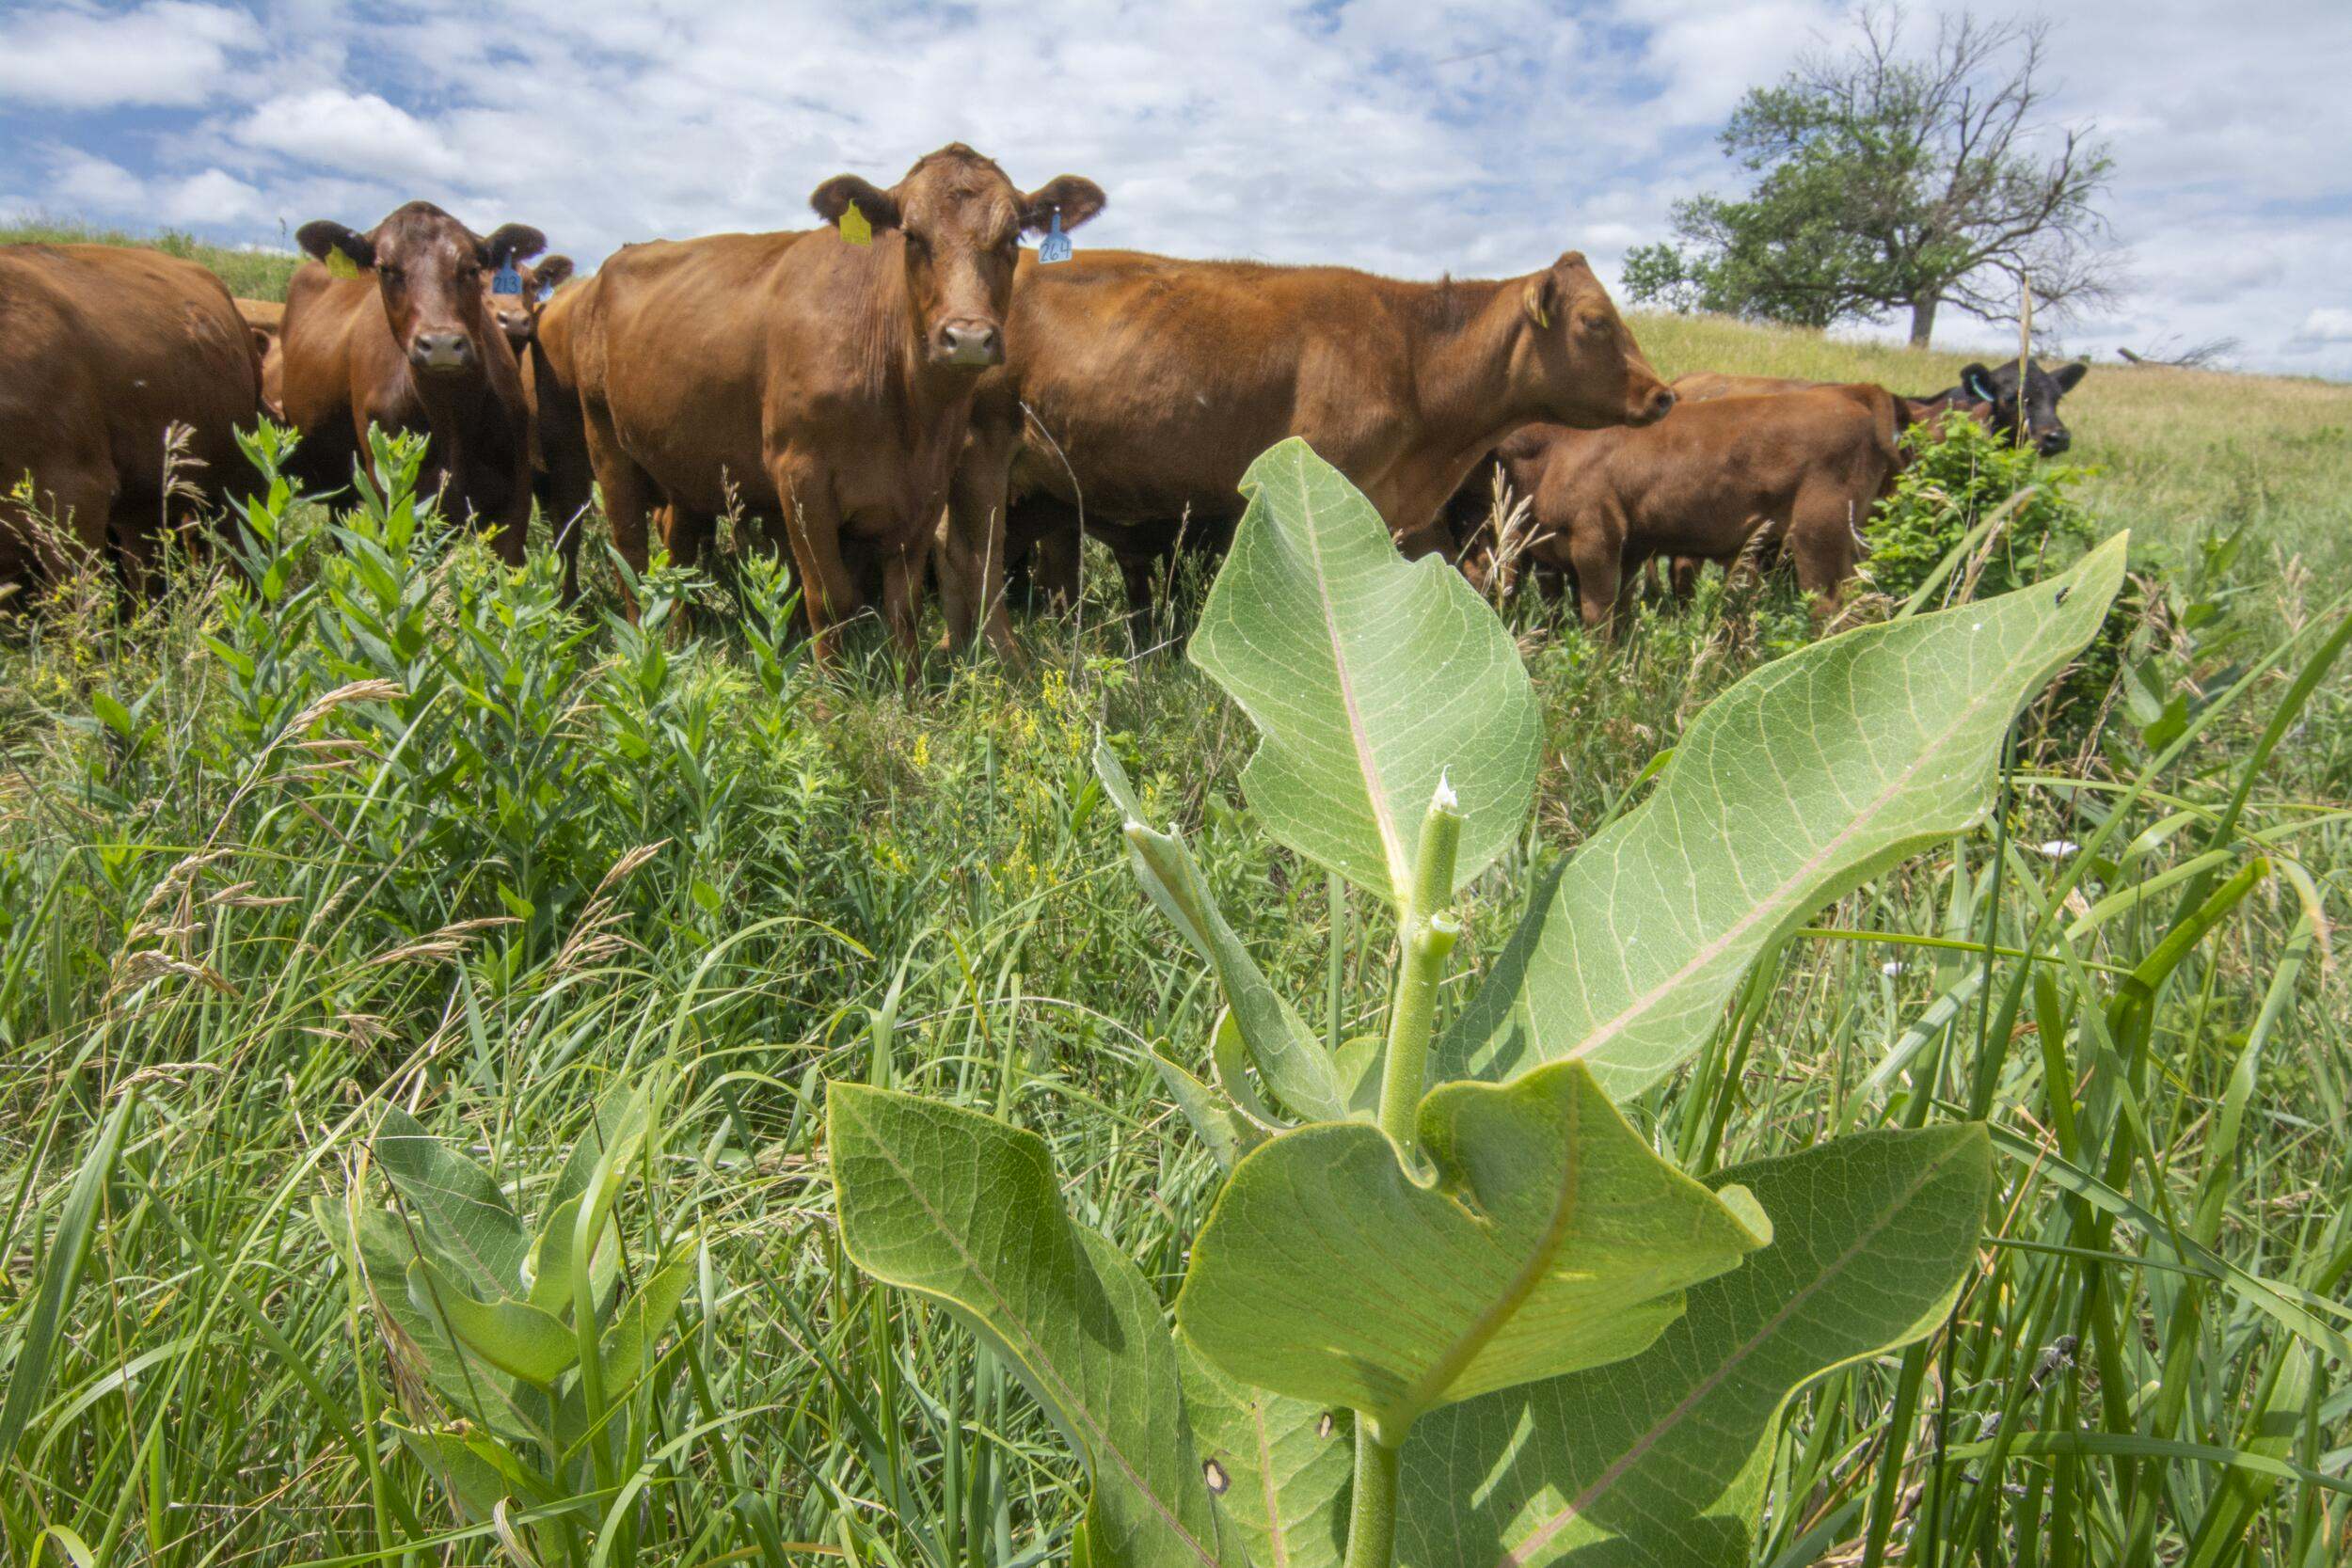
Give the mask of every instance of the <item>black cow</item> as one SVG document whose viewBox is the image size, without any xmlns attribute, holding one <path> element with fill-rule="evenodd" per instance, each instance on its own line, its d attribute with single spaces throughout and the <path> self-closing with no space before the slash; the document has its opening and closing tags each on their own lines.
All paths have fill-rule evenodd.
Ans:
<svg viewBox="0 0 2352 1568">
<path fill-rule="evenodd" d="M 1918 401 L 1974 401 L 1991 404 L 1990 428 L 2011 440 L 2019 439 L 2021 400 L 2023 404 L 2023 439 L 2031 443 L 2042 456 L 2053 457 L 2068 450 L 2072 438 L 2058 411 L 2058 401 L 2083 379 L 2090 366 L 2080 361 L 2051 372 L 2037 363 L 2028 363 L 2024 399 L 2018 396 L 2019 364 L 2010 359 L 1993 368 L 1975 362 L 1963 368 L 1959 386 Z"/>
</svg>

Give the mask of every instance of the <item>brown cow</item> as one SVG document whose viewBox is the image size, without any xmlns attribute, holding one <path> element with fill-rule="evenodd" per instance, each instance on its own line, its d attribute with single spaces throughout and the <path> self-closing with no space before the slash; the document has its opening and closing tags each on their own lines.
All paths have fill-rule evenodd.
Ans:
<svg viewBox="0 0 2352 1568">
<path fill-rule="evenodd" d="M 990 161 L 959 143 L 924 157 L 887 192 L 848 174 L 825 182 L 810 198 L 820 217 L 835 224 L 854 206 L 871 243 L 855 245 L 837 231 L 730 235 L 625 247 L 585 286 L 570 344 L 593 460 L 617 547 L 634 568 L 644 562 L 646 512 L 662 501 L 675 508 L 680 531 L 728 510 L 736 489 L 754 512 L 780 515 L 797 564 L 819 661 L 833 656 L 840 624 L 880 587 L 884 617 L 914 672 L 921 577 L 981 371 L 1002 361 L 1020 233 L 1082 223 L 1104 204 L 1099 187 L 1069 175 L 1025 195 Z"/>
<path fill-rule="evenodd" d="M 1249 461 L 1282 438 L 1300 436 L 1362 490 L 1410 551 L 1428 548 L 1439 511 L 1473 464 L 1508 432 L 1535 420 L 1595 427 L 1656 420 L 1674 402 L 1579 252 L 1527 276 L 1496 281 L 1406 282 L 1346 269 L 1182 260 L 1111 250 L 1048 266 L 1024 260 L 1015 289 L 1008 365 L 985 378 L 943 540 L 942 578 L 952 639 L 967 639 L 984 602 L 992 641 L 1009 647 L 1000 588 L 1005 559 L 1041 542 L 1054 547 L 1063 594 L 1073 594 L 1078 516 L 1120 554 L 1133 619 L 1149 619 L 1152 578 L 1184 529 L 1210 548 L 1222 546 L 1244 505 L 1237 487 Z"/>
<path fill-rule="evenodd" d="M 1581 431 L 1535 426 L 1507 439 L 1497 451 L 1513 491 L 1534 499 L 1527 556 L 1539 570 L 1574 570 L 1584 623 L 1599 628 L 1615 613 L 1627 570 L 1661 555 L 1735 562 L 1753 546 L 1781 548 L 1793 559 L 1800 586 L 1818 594 L 1817 614 L 1834 613 L 1842 585 L 1852 571 L 1860 531 L 1872 506 L 1887 492 L 1898 465 L 1896 399 L 1883 388 L 1859 383 L 1688 404 L 1650 427 Z"/>
<path fill-rule="evenodd" d="M 292 277 L 281 337 L 284 414 L 304 437 L 297 455 L 300 476 L 315 489 L 347 483 L 354 459 L 366 452 L 369 426 L 423 432 L 429 439 L 419 493 L 439 495 L 444 516 L 475 518 L 493 531 L 500 554 L 511 565 L 522 562 L 532 502 L 528 412 L 514 348 L 486 303 L 484 273 L 545 249 L 540 230 L 511 223 L 482 238 L 435 205 L 418 200 L 401 207 L 365 234 L 326 220 L 305 224 L 296 240 L 311 257 Z M 321 262 L 338 253 L 360 275 L 339 277 Z"/>
<path fill-rule="evenodd" d="M 190 501 L 209 502 L 247 490 L 254 477 L 233 434 L 258 419 L 260 371 L 251 337 L 224 285 L 205 267 L 151 250 L 87 245 L 0 245 L 0 580 L 23 581 L 37 569 L 53 576 L 102 552 L 112 534 L 134 578 L 140 577 L 160 531 L 183 516 Z M 176 462 L 167 460 L 167 447 L 175 425 L 188 430 Z M 36 516 L 56 526 L 64 542 L 33 525 Z"/>
</svg>

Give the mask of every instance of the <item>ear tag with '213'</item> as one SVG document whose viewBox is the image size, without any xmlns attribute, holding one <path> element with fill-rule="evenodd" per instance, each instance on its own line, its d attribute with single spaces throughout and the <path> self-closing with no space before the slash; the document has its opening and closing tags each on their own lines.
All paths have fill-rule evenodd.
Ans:
<svg viewBox="0 0 2352 1568">
<path fill-rule="evenodd" d="M 1051 231 L 1041 239 L 1039 248 L 1039 261 L 1041 264 L 1067 261 L 1073 257 L 1073 244 L 1062 230 L 1059 210 L 1057 206 L 1052 212 Z"/>
<path fill-rule="evenodd" d="M 493 276 L 491 293 L 497 295 L 519 295 L 522 292 L 522 282 L 518 269 L 510 261 L 497 268 Z"/>
</svg>

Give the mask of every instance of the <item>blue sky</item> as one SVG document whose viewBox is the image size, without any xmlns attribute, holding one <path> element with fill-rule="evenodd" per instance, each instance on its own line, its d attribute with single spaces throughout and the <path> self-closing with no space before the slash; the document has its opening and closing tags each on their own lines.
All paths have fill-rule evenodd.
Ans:
<svg viewBox="0 0 2352 1568">
<path fill-rule="evenodd" d="M 1078 241 L 1202 255 L 1346 262 L 1409 277 L 1508 275 L 1581 247 L 1610 277 L 1625 248 L 1663 234 L 1675 198 L 1733 181 L 1711 137 L 1746 86 L 1772 78 L 1847 13 L 1830 0 L 1502 0 L 1464 7 L 1408 0 L 1162 0 L 1149 4 L 788 5 L 730 0 L 516 0 L 349 7 L 310 0 L 0 1 L 0 213 L 34 211 L 273 245 L 314 216 L 364 226 L 410 197 L 436 200 L 480 227 L 528 220 L 585 266 L 631 239 L 806 225 L 808 191 L 845 169 L 888 183 L 919 153 L 954 138 L 974 143 L 1028 185 L 1068 170 L 1102 182 L 1112 205 Z M 2135 281 L 2112 312 L 2061 327 L 2061 346 L 2090 354 L 2234 335 L 2247 366 L 2352 378 L 2352 7 L 2346 0 L 2077 0 L 2051 10 L 2058 117 L 2100 128 L 2119 161 L 2110 211 Z M 1999 344 L 2006 333 L 1947 311 L 1938 345 Z M 1929 31 L 1936 5 L 1918 3 L 1912 25 Z M 1979 15 L 2039 14 L 1994 0 Z"/>
</svg>

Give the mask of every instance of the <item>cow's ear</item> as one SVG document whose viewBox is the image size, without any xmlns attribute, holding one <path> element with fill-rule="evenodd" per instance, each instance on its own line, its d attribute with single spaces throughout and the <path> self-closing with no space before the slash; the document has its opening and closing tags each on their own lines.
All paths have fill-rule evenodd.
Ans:
<svg viewBox="0 0 2352 1568">
<path fill-rule="evenodd" d="M 2060 396 L 2073 390 L 2082 380 L 2090 368 L 2087 361 L 2066 364 L 2052 374 Z"/>
<path fill-rule="evenodd" d="M 1522 308 L 1529 318 L 1539 327 L 1548 328 L 1558 316 L 1563 303 L 1563 293 L 1554 272 L 1547 271 L 1530 279 L 1522 290 Z"/>
<path fill-rule="evenodd" d="M 1994 403 L 1998 401 L 1998 393 L 1993 380 L 1991 372 L 1982 363 L 1971 363 L 1961 372 L 1961 386 L 1970 397 L 1981 402 Z"/>
<path fill-rule="evenodd" d="M 861 177 L 847 174 L 834 176 L 816 188 L 810 198 L 811 207 L 827 224 L 836 224 L 853 202 L 870 229 L 877 230 L 895 228 L 900 224 L 900 213 L 896 198 Z"/>
<path fill-rule="evenodd" d="M 548 239 L 540 230 L 522 224 L 506 224 L 480 242 L 481 255 L 485 264 L 494 267 L 503 267 L 514 261 L 535 256 L 545 250 Z"/>
<path fill-rule="evenodd" d="M 296 232 L 297 245 L 307 254 L 324 263 L 337 251 L 361 270 L 372 270 L 375 264 L 375 253 L 373 239 L 341 224 L 326 220 L 317 220 L 302 226 Z"/>
<path fill-rule="evenodd" d="M 560 287 L 573 276 L 575 264 L 571 258 L 562 255 L 544 257 L 530 270 L 526 292 L 532 293 L 548 293 Z"/>
<path fill-rule="evenodd" d="M 1074 229 L 1101 212 L 1106 204 L 1106 196 L 1092 181 L 1065 173 L 1025 196 L 1022 202 L 1022 228 L 1027 231 L 1043 233 L 1050 230 L 1055 214 L 1058 212 L 1063 230 Z"/>
</svg>

